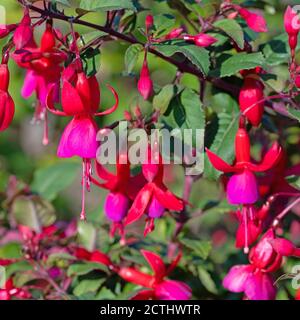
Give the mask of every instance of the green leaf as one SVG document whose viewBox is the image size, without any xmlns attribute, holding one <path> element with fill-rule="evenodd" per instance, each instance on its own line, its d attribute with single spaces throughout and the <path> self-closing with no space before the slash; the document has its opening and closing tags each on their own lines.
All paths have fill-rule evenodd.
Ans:
<svg viewBox="0 0 300 320">
<path fill-rule="evenodd" d="M 125 66 L 127 73 L 131 73 L 138 59 L 139 55 L 143 50 L 143 46 L 140 44 L 133 44 L 129 46 L 126 51 L 125 54 L 124 58 Z"/>
<path fill-rule="evenodd" d="M 290 55 L 289 49 L 288 46 L 288 37 L 286 33 L 285 33 L 271 39 L 271 41 L 270 41 L 259 48 L 261 52 L 265 55 L 266 63 L 271 66 L 275 66 L 283 63 L 287 63 L 289 61 Z"/>
<path fill-rule="evenodd" d="M 129 0 L 81 0 L 80 4 L 80 8 L 89 11 L 105 11 L 118 10 L 125 9 L 136 10 L 136 8 L 134 5 L 133 1 Z"/>
<path fill-rule="evenodd" d="M 10 243 L 3 245 L 5 246 L 0 247 L 0 259 L 17 259 L 22 257 L 21 247 L 20 243 L 10 242 Z"/>
<path fill-rule="evenodd" d="M 69 1 L 70 0 L 53 0 L 50 2 L 54 3 L 58 3 L 63 5 L 66 6 L 70 7 L 71 5 Z"/>
<path fill-rule="evenodd" d="M 300 177 L 295 175 L 290 175 L 292 176 L 289 176 L 285 178 L 287 182 L 295 188 L 299 190 L 300 190 Z"/>
<path fill-rule="evenodd" d="M 95 245 L 96 241 L 96 230 L 95 226 L 91 223 L 90 223 L 83 221 L 79 221 L 78 224 L 78 242 L 83 245 L 86 249 L 90 251 L 94 250 Z"/>
<path fill-rule="evenodd" d="M 48 201 L 44 200 L 38 196 L 34 195 L 30 196 L 18 196 L 14 201 L 12 205 L 11 211 L 14 218 L 18 224 L 24 225 L 29 227 L 33 230 L 40 233 L 43 226 L 48 226 L 54 223 L 56 219 L 55 210 L 54 208 Z"/>
<path fill-rule="evenodd" d="M 82 55 L 81 53 L 81 57 L 83 61 L 84 68 L 85 74 L 89 77 L 94 76 L 98 71 L 100 67 L 100 49 L 98 48 L 89 47 L 87 50 L 86 49 Z"/>
<path fill-rule="evenodd" d="M 156 49 L 165 56 L 170 57 L 178 53 L 183 55 L 205 75 L 208 73 L 210 65 L 209 52 L 205 49 L 192 44 L 187 44 L 186 42 L 177 40 L 172 42 L 172 44 L 160 44 L 155 46 Z"/>
<path fill-rule="evenodd" d="M 242 52 L 244 53 L 239 53 L 232 56 L 223 63 L 221 67 L 221 77 L 225 77 L 234 75 L 235 74 L 241 70 L 246 70 L 254 68 L 258 66 L 263 67 L 265 66 L 265 59 L 262 53 L 261 52 L 253 53 L 246 53 Z"/>
<path fill-rule="evenodd" d="M 67 275 L 70 276 L 75 276 L 84 275 L 90 273 L 91 271 L 98 270 L 102 271 L 107 272 L 107 268 L 103 265 L 98 263 L 76 263 L 71 265 L 70 265 L 67 271 Z"/>
<path fill-rule="evenodd" d="M 215 284 L 215 283 L 211 277 L 210 273 L 205 269 L 201 266 L 198 266 L 197 271 L 198 269 L 198 275 L 201 282 L 204 287 L 210 292 L 214 294 L 217 294 L 218 292 L 217 288 Z"/>
<path fill-rule="evenodd" d="M 230 114 L 222 112 L 217 115 L 216 122 L 217 132 L 214 138 L 213 142 L 209 148 L 213 152 L 215 153 L 225 161 L 231 163 L 234 159 L 234 141 L 236 133 L 238 129 L 239 117 L 234 113 Z M 221 172 L 217 170 L 212 166 L 206 155 L 205 160 L 204 173 L 206 178 L 216 180 L 221 174 Z"/>
<path fill-rule="evenodd" d="M 39 169 L 35 172 L 33 181 L 31 185 L 31 189 L 50 201 L 56 198 L 60 191 L 64 190 L 67 187 L 73 182 L 78 172 L 79 167 L 77 162 L 60 162 L 53 165 L 43 168 Z"/>
<path fill-rule="evenodd" d="M 224 20 L 220 20 L 214 23 L 214 26 L 220 29 L 225 33 L 232 39 L 233 39 L 238 46 L 239 48 L 243 49 L 244 47 L 244 36 L 243 31 L 241 27 L 235 20 L 229 19 L 222 19 Z"/>
<path fill-rule="evenodd" d="M 167 84 L 169 85 L 164 86 L 158 94 L 154 96 L 153 101 L 153 108 L 160 111 L 160 114 L 164 114 L 168 108 L 170 103 L 172 99 L 177 93 L 177 86 L 171 84 Z"/>
<path fill-rule="evenodd" d="M 188 248 L 191 249 L 194 254 L 205 260 L 207 259 L 209 255 L 212 248 L 211 242 L 209 241 L 195 240 L 193 239 L 183 238 L 179 241 Z"/>
<path fill-rule="evenodd" d="M 95 293 L 96 293 L 101 286 L 106 280 L 107 279 L 85 279 L 87 280 L 82 280 L 74 289 L 74 295 L 79 297 L 80 296 L 90 292 Z"/>
<path fill-rule="evenodd" d="M 288 105 L 287 110 L 290 116 L 296 120 L 298 120 L 300 123 L 300 110 L 298 110 L 294 108 L 293 109 L 290 105 L 289 107 Z"/>
<path fill-rule="evenodd" d="M 161 36 L 174 26 L 175 22 L 175 17 L 169 14 L 159 14 L 154 16 L 154 23 L 155 37 Z"/>
</svg>

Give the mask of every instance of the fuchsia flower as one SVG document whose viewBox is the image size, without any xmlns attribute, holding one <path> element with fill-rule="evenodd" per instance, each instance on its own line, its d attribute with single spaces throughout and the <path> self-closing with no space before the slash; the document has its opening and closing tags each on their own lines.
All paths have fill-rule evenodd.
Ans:
<svg viewBox="0 0 300 320">
<path fill-rule="evenodd" d="M 4 38 L 17 28 L 17 25 L 15 24 L 5 25 L 1 25 L 0 23 L 0 39 Z"/>
<path fill-rule="evenodd" d="M 163 40 L 170 40 L 178 38 L 183 32 L 184 31 L 183 28 L 179 27 L 180 28 L 176 28 L 172 30 L 166 35 L 163 38 Z"/>
<path fill-rule="evenodd" d="M 115 267 L 112 262 L 110 258 L 105 254 L 97 250 L 91 252 L 85 249 L 86 248 L 76 247 L 74 253 L 74 254 L 78 260 L 84 260 L 92 262 L 96 262 L 104 265 L 111 269 L 114 269 Z"/>
<path fill-rule="evenodd" d="M 138 90 L 142 97 L 146 100 L 150 97 L 153 91 L 153 83 L 151 79 L 147 61 L 147 54 L 145 54 L 145 55 L 141 71 L 139 80 L 138 81 Z"/>
<path fill-rule="evenodd" d="M 17 50 L 22 49 L 26 46 L 31 42 L 33 41 L 33 29 L 31 25 L 31 19 L 29 14 L 29 10 L 26 8 L 22 19 L 21 21 L 14 32 L 13 41 Z"/>
<path fill-rule="evenodd" d="M 46 110 L 46 97 L 51 87 L 54 86 L 56 94 L 56 100 L 58 100 L 59 84 L 62 68 L 60 65 L 67 57 L 65 53 L 59 50 L 56 46 L 55 32 L 50 21 L 46 22 L 46 28 L 42 36 L 40 47 L 37 47 L 37 45 L 32 37 L 26 43 L 22 43 L 22 49 L 15 51 L 13 56 L 17 64 L 21 67 L 27 69 L 26 75 L 21 93 L 24 98 L 28 98 L 35 92 L 38 100 L 34 120 L 45 120 L 45 129 L 43 143 L 45 146 L 48 142 L 47 115 Z M 23 34 L 27 28 L 21 33 Z"/>
<path fill-rule="evenodd" d="M 267 32 L 268 30 L 267 25 L 265 19 L 262 15 L 252 12 L 244 8 L 239 7 L 238 12 L 240 16 L 244 19 L 247 24 L 249 28 L 256 32 Z"/>
<path fill-rule="evenodd" d="M 106 170 L 102 165 L 96 162 L 96 172 L 100 179 L 107 180 L 102 184 L 92 177 L 91 181 L 98 186 L 106 189 L 110 191 L 105 199 L 104 210 L 107 218 L 113 222 L 110 234 L 113 237 L 117 229 L 121 236 L 121 242 L 125 244 L 125 235 L 124 231 L 123 220 L 128 212 L 129 208 L 137 193 L 139 188 L 143 186 L 146 182 L 142 175 L 130 176 L 130 164 L 126 154 L 120 154 L 116 166 L 116 173 L 115 175 Z"/>
<path fill-rule="evenodd" d="M 248 246 L 248 241 L 251 237 L 248 236 L 249 226 L 249 220 L 255 220 L 255 212 L 252 205 L 258 200 L 259 196 L 258 184 L 254 173 L 267 171 L 276 165 L 282 154 L 282 148 L 275 142 L 269 151 L 265 155 L 261 163 L 259 164 L 255 164 L 250 161 L 250 140 L 247 131 L 243 128 L 239 128 L 235 140 L 235 151 L 236 159 L 234 165 L 230 165 L 220 158 L 214 153 L 207 149 L 207 154 L 210 161 L 216 169 L 225 173 L 233 173 L 228 182 L 226 189 L 228 203 L 236 205 L 243 205 L 242 211 L 241 213 L 244 220 L 245 232 L 245 252 L 247 253 L 249 249 Z"/>
<path fill-rule="evenodd" d="M 15 297 L 16 298 L 25 299 L 29 299 L 31 296 L 29 292 L 25 290 L 14 286 L 12 278 L 9 278 L 6 282 L 4 288 L 2 289 L 0 289 L 0 300 L 10 300 Z"/>
<path fill-rule="evenodd" d="M 277 271 L 280 267 L 282 263 L 282 256 L 295 256 L 299 257 L 300 250 L 293 245 L 290 241 L 281 238 L 277 238 L 273 229 L 269 229 L 261 239 L 256 246 L 251 249 L 249 256 L 249 260 L 250 264 L 246 265 L 239 265 L 232 267 L 226 276 L 223 281 L 223 286 L 230 291 L 235 292 L 244 292 L 247 299 L 254 300 L 271 300 L 275 299 L 276 293 L 276 289 L 274 285 L 274 281 L 271 273 Z"/>
<path fill-rule="evenodd" d="M 149 146 L 147 154 L 147 163 L 142 164 L 142 171 L 145 178 L 148 181 L 138 193 L 129 211 L 125 221 L 125 225 L 131 224 L 140 218 L 146 212 L 148 217 L 144 233 L 144 235 L 154 230 L 154 220 L 161 217 L 166 209 L 177 211 L 181 211 L 183 208 L 183 201 L 175 196 L 172 192 L 170 192 L 163 182 L 163 178 L 164 168 L 162 163 L 162 159 L 158 152 L 154 152 Z"/>
<path fill-rule="evenodd" d="M 263 115 L 264 107 L 264 86 L 262 82 L 256 74 L 248 74 L 244 78 L 244 83 L 240 91 L 239 98 L 239 103 L 240 109 L 244 114 L 251 124 L 256 127 L 260 124 Z"/>
<path fill-rule="evenodd" d="M 147 288 L 148 289 L 139 291 L 132 299 L 135 300 L 147 300 L 151 299 L 162 300 L 187 300 L 191 298 L 191 290 L 189 286 L 180 281 L 165 279 L 173 270 L 177 265 L 181 257 L 180 253 L 167 269 L 163 261 L 160 256 L 152 252 L 144 250 L 141 250 L 141 252 L 153 271 L 155 275 L 150 275 L 142 272 L 134 268 L 126 267 L 121 267 L 118 273 L 120 277 L 127 281 Z"/>
<path fill-rule="evenodd" d="M 9 80 L 10 76 L 8 67 L 6 63 L 2 63 L 1 65 L 0 63 L 0 131 L 3 131 L 8 128 L 13 119 L 14 114 L 15 110 L 14 102 L 10 95 L 8 91 L 9 84 Z"/>
<path fill-rule="evenodd" d="M 218 41 L 217 39 L 207 34 L 203 33 L 200 33 L 196 35 L 184 35 L 183 38 L 185 40 L 191 41 L 195 43 L 195 45 L 199 46 L 200 47 L 207 47 L 213 44 Z"/>
<path fill-rule="evenodd" d="M 298 34 L 300 30 L 300 23 L 297 12 L 293 10 L 290 6 L 288 6 L 285 12 L 284 17 L 284 26 L 289 38 L 289 45 L 291 50 L 292 56 L 293 58 L 295 53 L 295 49 L 297 45 L 298 39 Z"/>
<path fill-rule="evenodd" d="M 96 154 L 98 146 L 96 139 L 98 128 L 96 123 L 94 117 L 110 114 L 116 110 L 118 106 L 118 96 L 116 92 L 112 87 L 108 86 L 114 96 L 116 101 L 113 107 L 107 110 L 101 112 L 97 112 L 100 102 L 100 93 L 98 81 L 95 76 L 87 78 L 82 69 L 82 65 L 77 61 L 64 70 L 62 81 L 61 101 L 63 111 L 57 110 L 54 105 L 55 99 L 55 87 L 52 86 L 47 97 L 47 105 L 49 110 L 54 114 L 60 116 L 71 116 L 73 118 L 63 132 L 58 148 L 57 155 L 62 158 L 77 156 L 81 157 L 83 161 L 82 180 L 83 189 L 82 196 L 82 206 L 81 219 L 85 219 L 85 208 L 84 193 L 85 185 L 87 190 L 90 190 L 91 159 L 96 158 Z"/>
</svg>

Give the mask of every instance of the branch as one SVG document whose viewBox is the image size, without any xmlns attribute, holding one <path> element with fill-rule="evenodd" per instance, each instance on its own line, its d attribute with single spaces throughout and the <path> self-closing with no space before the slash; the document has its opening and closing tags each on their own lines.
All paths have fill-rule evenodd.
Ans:
<svg viewBox="0 0 300 320">
<path fill-rule="evenodd" d="M 79 19 L 79 17 L 75 18 L 59 13 L 53 12 L 49 10 L 39 8 L 33 5 L 30 5 L 27 7 L 33 11 L 40 13 L 42 16 L 46 16 L 51 18 L 68 22 L 72 21 L 75 24 L 81 25 L 95 29 L 101 31 L 126 42 L 133 44 L 140 44 L 144 47 L 144 43 L 131 36 L 128 36 L 117 31 L 108 26 L 102 26 L 98 25 Z M 178 70 L 184 73 L 188 73 L 194 75 L 200 79 L 206 80 L 210 82 L 215 86 L 227 92 L 236 96 L 239 92 L 239 88 L 218 78 L 204 77 L 202 73 L 198 70 L 189 65 L 184 62 L 179 62 L 174 59 L 170 57 L 165 56 L 156 50 L 150 47 L 148 50 L 151 53 L 172 64 L 178 68 Z"/>
</svg>

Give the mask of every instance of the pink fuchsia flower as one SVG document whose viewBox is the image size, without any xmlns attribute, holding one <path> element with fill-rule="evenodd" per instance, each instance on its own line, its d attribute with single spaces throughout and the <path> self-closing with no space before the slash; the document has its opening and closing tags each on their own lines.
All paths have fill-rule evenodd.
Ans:
<svg viewBox="0 0 300 320">
<path fill-rule="evenodd" d="M 147 54 L 146 52 L 144 59 L 140 75 L 140 77 L 137 84 L 138 90 L 142 97 L 146 100 L 150 97 L 153 92 L 153 83 L 151 79 L 147 61 Z"/>
<path fill-rule="evenodd" d="M 268 30 L 265 18 L 261 15 L 248 10 L 244 8 L 239 7 L 238 12 L 240 16 L 244 19 L 247 24 L 249 28 L 256 32 L 267 32 Z"/>
<path fill-rule="evenodd" d="M 239 128 L 235 138 L 235 161 L 234 165 L 230 165 L 223 160 L 211 151 L 207 149 L 207 154 L 210 161 L 216 169 L 225 173 L 233 173 L 233 176 L 229 180 L 226 191 L 229 203 L 237 205 L 244 204 L 254 204 L 259 198 L 258 186 L 254 172 L 263 172 L 268 170 L 275 166 L 279 160 L 282 154 L 282 150 L 276 141 L 265 155 L 261 163 L 257 164 L 252 163 L 250 159 L 250 140 L 247 131 L 243 128 Z"/>
<path fill-rule="evenodd" d="M 175 39 L 180 37 L 184 30 L 182 29 L 184 28 L 178 27 L 180 28 L 176 28 L 170 31 L 168 34 L 163 37 L 163 40 L 170 40 Z"/>
<path fill-rule="evenodd" d="M 8 67 L 6 63 L 2 63 L 1 65 L 0 63 L 0 131 L 3 131 L 7 129 L 12 121 L 14 116 L 15 109 L 14 102 L 10 95 L 8 91 L 9 81 L 10 76 Z"/>
<path fill-rule="evenodd" d="M 37 120 L 45 120 L 45 126 L 43 144 L 48 144 L 48 138 L 47 116 L 46 107 L 46 98 L 49 91 L 52 86 L 55 87 L 56 96 L 56 100 L 58 100 L 59 87 L 59 83 L 62 67 L 59 65 L 68 58 L 65 53 L 59 50 L 56 45 L 55 32 L 50 21 L 48 21 L 44 32 L 41 39 L 40 47 L 38 47 L 33 38 L 20 50 L 16 50 L 13 56 L 17 64 L 21 67 L 27 70 L 22 91 L 22 96 L 26 99 L 30 97 L 35 92 L 38 100 L 34 119 Z"/>
<path fill-rule="evenodd" d="M 217 39 L 207 34 L 203 33 L 200 33 L 196 35 L 184 35 L 183 38 L 185 40 L 194 42 L 195 44 L 196 45 L 200 47 L 207 47 L 213 44 L 218 41 Z"/>
<path fill-rule="evenodd" d="M 249 231 L 255 235 L 254 229 L 251 225 L 256 218 L 254 212 L 253 205 L 259 198 L 258 182 L 254 173 L 267 171 L 276 165 L 282 154 L 282 149 L 276 142 L 268 151 L 260 164 L 255 164 L 250 161 L 250 141 L 247 131 L 243 128 L 239 128 L 235 140 L 235 153 L 236 157 L 234 165 L 230 165 L 209 150 L 207 150 L 207 154 L 210 161 L 216 169 L 225 173 L 233 173 L 228 182 L 226 188 L 228 202 L 235 205 L 243 205 L 241 215 L 243 220 L 245 240 L 244 241 L 245 245 L 244 250 L 247 254 L 249 250 L 248 240 L 252 240 L 252 236 L 247 232 Z M 252 221 L 250 227 L 248 221 Z"/>
<path fill-rule="evenodd" d="M 26 290 L 19 288 L 18 288 L 14 286 L 12 278 L 9 278 L 6 282 L 4 288 L 2 289 L 0 289 L 0 300 L 10 300 L 14 298 L 24 299 L 28 299 L 31 297 L 30 293 Z"/>
<path fill-rule="evenodd" d="M 132 176 L 130 174 L 130 165 L 127 154 L 120 154 L 118 157 L 116 167 L 116 175 L 110 172 L 100 163 L 96 162 L 96 172 L 99 178 L 107 182 L 101 183 L 91 176 L 91 181 L 99 187 L 104 188 L 110 191 L 105 199 L 104 210 L 107 218 L 113 222 L 110 233 L 112 238 L 118 229 L 121 237 L 121 243 L 125 244 L 125 235 L 123 221 L 128 211 L 128 210 L 138 191 L 146 182 L 142 175 Z"/>
<path fill-rule="evenodd" d="M 154 220 L 161 217 L 166 209 L 177 211 L 181 211 L 183 208 L 183 201 L 175 196 L 172 192 L 170 192 L 163 182 L 164 168 L 160 154 L 153 150 L 149 146 L 146 159 L 147 163 L 142 164 L 142 171 L 147 182 L 140 190 L 135 198 L 126 218 L 125 225 L 130 224 L 141 218 L 144 213 L 147 213 L 148 218 L 144 233 L 144 235 L 154 230 Z"/>
<path fill-rule="evenodd" d="M 75 255 L 77 259 L 82 260 L 93 262 L 94 262 L 105 265 L 106 266 L 110 269 L 113 270 L 116 268 L 109 257 L 107 255 L 100 251 L 99 250 L 89 251 L 84 248 L 80 247 L 76 247 L 73 254 Z"/>
<path fill-rule="evenodd" d="M 26 46 L 31 42 L 33 41 L 33 29 L 31 25 L 31 19 L 29 14 L 29 10 L 26 8 L 22 19 L 21 21 L 14 32 L 13 41 L 17 50 L 22 49 Z"/>
<path fill-rule="evenodd" d="M 17 28 L 17 25 L 15 24 L 5 25 L 1 25 L 0 23 L 0 39 L 4 38 Z"/>
<path fill-rule="evenodd" d="M 98 146 L 96 139 L 98 128 L 96 123 L 94 117 L 101 116 L 113 113 L 118 108 L 118 96 L 115 90 L 109 86 L 116 100 L 114 105 L 109 109 L 98 113 L 100 101 L 100 91 L 98 82 L 95 76 L 87 78 L 82 69 L 82 64 L 76 61 L 72 64 L 64 71 L 62 78 L 62 88 L 61 95 L 62 111 L 56 109 L 54 105 L 55 99 L 55 87 L 52 86 L 47 97 L 47 108 L 54 114 L 60 116 L 71 116 L 73 118 L 65 129 L 60 140 L 58 148 L 57 155 L 62 158 L 66 158 L 75 156 L 79 156 L 83 160 L 82 173 L 82 204 L 81 219 L 85 219 L 85 188 L 89 191 L 90 187 L 91 167 L 91 159 L 96 158 L 96 154 Z"/>
<path fill-rule="evenodd" d="M 263 115 L 264 107 L 264 85 L 256 74 L 247 74 L 244 78 L 244 82 L 239 95 L 239 103 L 240 109 L 252 125 L 256 127 L 260 124 Z"/>
<path fill-rule="evenodd" d="M 271 273 L 279 269 L 282 262 L 282 256 L 277 253 L 273 248 L 270 242 L 270 240 L 276 239 L 273 230 L 269 230 L 262 238 L 256 246 L 251 249 L 249 256 L 250 265 L 238 265 L 231 268 L 229 272 L 223 280 L 223 286 L 231 292 L 243 292 L 248 299 L 253 300 L 271 300 L 275 299 L 276 293 L 276 289 L 274 285 L 274 281 Z"/>
<path fill-rule="evenodd" d="M 297 45 L 297 40 L 298 34 L 300 30 L 300 23 L 298 15 L 299 14 L 290 7 L 292 6 L 288 6 L 285 12 L 284 17 L 284 26 L 289 38 L 289 45 L 291 50 L 292 56 L 293 58 L 295 53 L 295 49 Z"/>
<path fill-rule="evenodd" d="M 147 288 L 146 290 L 142 290 L 132 297 L 133 300 L 147 300 L 151 299 L 162 300 L 187 300 L 191 298 L 191 290 L 189 286 L 180 281 L 165 279 L 173 270 L 177 265 L 181 257 L 180 253 L 167 269 L 160 256 L 150 251 L 142 250 L 141 252 L 153 271 L 155 275 L 149 275 L 134 268 L 126 267 L 121 267 L 118 273 L 120 277 L 127 281 Z"/>
</svg>

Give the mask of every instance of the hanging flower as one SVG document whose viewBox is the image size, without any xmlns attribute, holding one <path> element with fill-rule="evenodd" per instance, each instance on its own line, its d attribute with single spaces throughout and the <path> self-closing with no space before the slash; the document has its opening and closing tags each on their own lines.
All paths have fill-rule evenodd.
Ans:
<svg viewBox="0 0 300 320">
<path fill-rule="evenodd" d="M 130 209 L 126 218 L 125 223 L 127 225 L 132 223 L 139 219 L 144 213 L 147 213 L 147 222 L 144 233 L 145 235 L 154 230 L 154 220 L 161 217 L 166 209 L 177 211 L 183 210 L 183 201 L 179 199 L 171 192 L 168 189 L 163 182 L 163 176 L 164 170 L 161 157 L 157 151 L 151 150 L 150 145 L 147 154 L 147 163 L 142 164 L 142 171 L 147 182 L 144 186 L 138 193 Z"/>
<path fill-rule="evenodd" d="M 241 7 L 239 7 L 238 12 L 240 16 L 244 19 L 247 24 L 249 28 L 256 32 L 267 32 L 268 30 L 265 18 L 261 15 L 253 12 Z"/>
<path fill-rule="evenodd" d="M 79 156 L 83 160 L 82 175 L 82 204 L 81 219 L 85 219 L 85 200 L 84 193 L 85 187 L 89 192 L 90 186 L 91 164 L 91 159 L 96 158 L 96 154 L 98 146 L 96 139 L 98 128 L 96 123 L 94 117 L 101 116 L 113 113 L 118 108 L 118 96 L 114 89 L 109 86 L 116 100 L 115 105 L 109 109 L 101 112 L 97 112 L 100 102 L 100 92 L 98 82 L 95 76 L 87 78 L 82 69 L 82 66 L 76 62 L 68 67 L 64 72 L 62 78 L 61 102 L 63 111 L 57 110 L 54 105 L 55 99 L 55 86 L 52 86 L 47 97 L 47 104 L 49 111 L 58 116 L 69 116 L 73 117 L 65 129 L 60 140 L 58 148 L 57 155 L 62 158 L 66 158 L 75 156 Z"/>
<path fill-rule="evenodd" d="M 194 42 L 195 44 L 196 45 L 200 47 L 207 47 L 213 44 L 218 41 L 217 39 L 207 34 L 203 33 L 200 33 L 196 35 L 184 35 L 183 38 L 185 40 Z"/>
<path fill-rule="evenodd" d="M 118 273 L 120 277 L 127 281 L 141 286 L 147 288 L 146 290 L 142 290 L 132 297 L 133 300 L 147 300 L 151 299 L 162 300 L 187 300 L 191 298 L 191 288 L 183 282 L 179 281 L 165 279 L 173 270 L 177 265 L 181 257 L 180 253 L 167 269 L 163 261 L 160 256 L 152 252 L 144 250 L 141 250 L 141 252 L 153 271 L 155 275 L 150 275 L 130 267 L 121 267 Z"/>
<path fill-rule="evenodd" d="M 250 159 L 250 140 L 247 131 L 243 128 L 239 128 L 236 135 L 235 142 L 235 151 L 236 159 L 234 165 L 229 165 L 215 154 L 207 149 L 207 154 L 210 161 L 216 169 L 225 173 L 233 173 L 228 182 L 226 187 L 227 199 L 230 204 L 239 205 L 243 206 L 241 213 L 244 220 L 245 232 L 245 246 L 244 250 L 247 254 L 249 249 L 248 245 L 248 232 L 249 228 L 248 226 L 249 220 L 253 221 L 255 218 L 253 204 L 258 200 L 259 196 L 258 183 L 254 173 L 257 172 L 263 172 L 268 170 L 275 166 L 281 157 L 282 151 L 281 147 L 275 142 L 269 151 L 265 155 L 261 163 L 257 164 L 252 163 Z"/>
<path fill-rule="evenodd" d="M 147 61 L 147 53 L 145 53 L 145 55 L 141 71 L 139 80 L 138 81 L 138 90 L 142 97 L 146 100 L 150 97 L 153 91 L 153 83 L 151 79 Z"/>
</svg>

